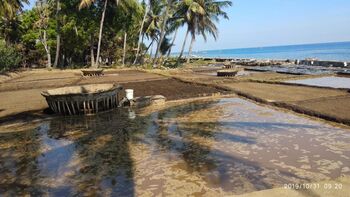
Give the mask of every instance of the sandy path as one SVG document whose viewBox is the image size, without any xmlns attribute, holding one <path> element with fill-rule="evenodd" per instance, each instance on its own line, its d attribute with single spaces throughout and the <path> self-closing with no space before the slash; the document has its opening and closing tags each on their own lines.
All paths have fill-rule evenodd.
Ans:
<svg viewBox="0 0 350 197">
<path fill-rule="evenodd" d="M 29 90 L 10 91 L 6 92 L 0 92 L 0 117 L 6 116 L 8 115 L 31 111 L 36 110 L 45 109 L 47 106 L 45 99 L 41 96 L 40 92 L 46 89 L 31 89 Z"/>
</svg>

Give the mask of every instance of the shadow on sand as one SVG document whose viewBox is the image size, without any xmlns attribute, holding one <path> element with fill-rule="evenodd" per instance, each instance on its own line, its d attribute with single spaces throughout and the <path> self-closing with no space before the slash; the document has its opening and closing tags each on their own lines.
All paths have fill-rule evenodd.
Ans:
<svg viewBox="0 0 350 197">
<path fill-rule="evenodd" d="M 273 184 L 266 180 L 266 168 L 262 168 L 259 164 L 226 153 L 222 150 L 214 149 L 211 142 L 215 142 L 218 138 L 250 145 L 257 143 L 254 138 L 226 133 L 221 133 L 219 128 L 228 125 L 238 129 L 242 128 L 254 131 L 262 127 L 270 129 L 283 127 L 290 128 L 307 128 L 312 126 L 297 124 L 242 122 L 220 122 L 218 117 L 217 122 L 178 122 L 163 124 L 157 122 L 161 120 L 182 117 L 189 113 L 211 107 L 219 102 L 209 100 L 208 102 L 192 103 L 180 106 L 167 108 L 147 115 L 130 119 L 127 109 L 121 109 L 89 117 L 59 117 L 42 123 L 38 128 L 28 131 L 0 134 L 0 178 L 0 194 L 15 195 L 43 195 L 48 193 L 54 196 L 89 195 L 120 196 L 135 196 L 135 165 L 130 150 L 130 146 L 136 146 L 141 143 L 148 146 L 155 145 L 158 152 L 175 153 L 181 159 L 178 169 L 184 169 L 191 174 L 195 172 L 199 174 L 203 182 L 212 187 L 219 187 L 226 191 L 236 191 L 240 193 L 244 190 L 247 183 L 257 190 L 272 188 Z M 302 179 L 286 171 L 280 171 L 280 175 Z M 281 183 L 286 180 L 279 180 Z"/>
</svg>

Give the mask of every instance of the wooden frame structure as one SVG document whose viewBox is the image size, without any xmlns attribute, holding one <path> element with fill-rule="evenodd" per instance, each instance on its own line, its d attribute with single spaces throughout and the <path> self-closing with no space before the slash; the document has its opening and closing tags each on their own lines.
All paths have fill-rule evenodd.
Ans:
<svg viewBox="0 0 350 197">
<path fill-rule="evenodd" d="M 85 76 L 102 76 L 103 74 L 103 69 L 88 69 L 84 70 L 80 70 L 82 71 L 82 75 Z"/>
<path fill-rule="evenodd" d="M 221 70 L 217 71 L 217 76 L 220 77 L 233 77 L 237 75 L 238 71 L 239 70 Z"/>
<path fill-rule="evenodd" d="M 45 91 L 41 93 L 45 98 L 51 110 L 58 114 L 65 115 L 88 115 L 95 114 L 99 112 L 106 111 L 117 108 L 120 100 L 118 93 L 123 89 L 121 86 L 112 84 L 95 84 L 89 85 L 67 87 L 54 89 Z"/>
</svg>

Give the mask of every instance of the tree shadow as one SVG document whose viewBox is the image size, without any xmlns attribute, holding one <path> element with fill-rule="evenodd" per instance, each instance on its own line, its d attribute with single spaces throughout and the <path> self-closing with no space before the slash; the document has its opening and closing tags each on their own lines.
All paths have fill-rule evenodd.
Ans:
<svg viewBox="0 0 350 197">
<path fill-rule="evenodd" d="M 0 125 L 9 124 L 16 122 L 26 123 L 35 120 L 42 120 L 48 117 L 47 115 L 42 113 L 43 110 L 31 110 L 29 111 L 28 111 L 12 114 L 1 117 L 0 118 Z M 5 111 L 3 108 L 2 111 Z"/>
<path fill-rule="evenodd" d="M 40 173 L 40 169 L 38 159 L 40 157 L 41 153 L 40 149 L 41 143 L 37 136 L 40 135 L 40 131 L 36 129 L 35 130 L 15 133 L 0 134 L 0 178 L 1 176 L 0 185 L 0 195 L 21 196 L 30 195 L 37 196 L 44 195 L 44 191 L 57 189 L 59 187 L 49 187 L 41 183 L 39 175 Z"/>
<path fill-rule="evenodd" d="M 250 145 L 256 143 L 256 138 L 220 132 L 221 127 L 229 126 L 234 128 L 255 131 L 262 127 L 271 129 L 283 127 L 290 128 L 306 128 L 302 125 L 294 124 L 245 122 L 222 122 L 217 116 L 217 121 L 207 122 L 165 122 L 167 120 L 185 116 L 190 113 L 215 106 L 219 101 L 205 101 L 192 103 L 168 108 L 143 116 L 139 116 L 134 119 L 130 119 L 127 109 L 119 109 L 94 116 L 80 117 L 59 117 L 43 122 L 39 128 L 26 132 L 0 134 L 0 177 L 2 177 L 0 194 L 56 194 L 61 196 L 78 195 L 135 196 L 135 165 L 131 153 L 130 144 L 142 143 L 148 146 L 155 145 L 156 150 L 167 154 L 172 153 L 178 155 L 183 166 L 179 166 L 191 174 L 198 174 L 209 186 L 220 187 L 226 191 L 245 190 L 246 184 L 250 185 L 256 190 L 272 188 L 271 177 L 279 183 L 286 182 L 285 177 L 291 177 L 301 180 L 306 180 L 286 171 L 279 171 L 279 175 L 274 174 L 275 169 L 265 168 L 259 164 L 225 152 L 214 147 L 212 142 L 224 139 L 232 142 Z M 48 184 L 42 184 L 47 180 Z M 270 172 L 273 176 L 269 177 Z"/>
<path fill-rule="evenodd" d="M 187 113 L 207 108 L 216 103 L 203 103 L 205 104 L 191 106 L 185 105 L 180 108 L 168 109 L 156 113 L 152 126 L 156 133 L 154 136 L 159 149 L 165 152 L 171 152 L 180 156 L 184 162 L 182 168 L 191 173 L 199 174 L 205 182 L 214 187 L 219 187 L 226 191 L 237 191 L 239 193 L 246 190 L 247 184 L 255 188 L 251 191 L 266 189 L 270 189 L 277 184 L 289 183 L 291 179 L 305 181 L 309 181 L 309 179 L 298 176 L 290 172 L 283 170 L 276 171 L 273 167 L 262 167 L 261 164 L 239 157 L 234 156 L 216 148 L 214 148 L 212 142 L 220 142 L 220 140 L 227 140 L 234 143 L 240 143 L 250 145 L 257 143 L 255 137 L 237 135 L 226 132 L 221 132 L 222 128 L 228 126 L 238 129 L 250 130 L 254 132 L 262 128 L 266 129 L 297 128 L 318 128 L 313 126 L 300 124 L 291 124 L 268 122 L 223 122 L 219 120 L 210 122 L 203 122 L 165 121 L 173 118 L 185 116 Z"/>
<path fill-rule="evenodd" d="M 54 139 L 65 139 L 74 140 L 74 149 L 80 162 L 75 167 L 77 172 L 69 176 L 69 180 L 73 180 L 74 190 L 74 194 L 95 195 L 101 194 L 106 195 L 108 190 L 108 195 L 115 196 L 134 196 L 134 165 L 130 153 L 128 144 L 132 136 L 136 134 L 135 129 L 139 126 L 134 127 L 127 117 L 126 113 L 117 110 L 112 113 L 106 113 L 91 117 L 67 117 L 63 120 L 53 121 L 50 122 L 52 129 L 48 131 L 48 135 Z M 66 131 L 74 131 L 71 133 Z M 63 121 L 67 124 L 62 124 Z"/>
<path fill-rule="evenodd" d="M 210 138 L 216 142 L 217 135 L 221 135 L 220 139 L 230 140 L 231 142 L 247 144 L 252 144 L 256 143 L 255 139 L 251 137 L 239 136 L 226 133 L 223 135 L 215 130 L 220 126 L 220 124 L 211 122 L 207 123 L 204 122 L 200 124 L 207 129 L 201 129 L 201 127 L 194 129 L 193 125 L 198 125 L 198 123 L 185 123 L 181 122 L 168 125 L 158 125 L 158 131 L 156 137 L 157 143 L 161 150 L 171 152 L 177 154 L 182 158 L 184 165 L 179 167 L 193 174 L 200 174 L 201 178 L 209 185 L 213 187 L 219 187 L 226 191 L 230 192 L 235 191 L 239 194 L 243 191 L 247 190 L 246 186 L 249 185 L 253 187 L 252 191 L 270 189 L 276 186 L 276 182 L 281 185 L 288 182 L 292 178 L 304 181 L 309 181 L 308 179 L 295 175 L 289 171 L 279 170 L 277 174 L 275 168 L 263 167 L 258 163 L 250 161 L 241 157 L 237 157 L 227 153 L 222 150 L 214 148 L 211 143 L 198 141 L 198 137 L 203 138 Z M 275 183 L 270 181 L 273 176 Z M 208 123 L 212 129 L 208 129 Z"/>
<path fill-rule="evenodd" d="M 0 145 L 7 144 L 9 146 L 0 146 L 1 153 L 0 154 L 0 176 L 3 179 L 0 182 L 4 189 L 0 190 L 0 194 L 37 194 L 41 195 L 49 193 L 66 196 L 75 195 L 94 195 L 107 194 L 113 196 L 134 196 L 133 165 L 128 144 L 129 139 L 138 129 L 134 130 L 131 122 L 127 120 L 127 116 L 120 112 L 116 111 L 112 113 L 106 113 L 92 117 L 59 117 L 43 123 L 36 129 L 28 131 L 0 134 Z M 47 181 L 47 185 L 42 184 Z M 63 173 L 71 172 L 67 174 Z"/>
</svg>

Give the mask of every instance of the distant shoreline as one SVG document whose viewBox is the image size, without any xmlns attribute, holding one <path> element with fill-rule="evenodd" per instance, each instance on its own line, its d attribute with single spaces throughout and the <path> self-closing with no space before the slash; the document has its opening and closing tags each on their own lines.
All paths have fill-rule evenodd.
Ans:
<svg viewBox="0 0 350 197">
<path fill-rule="evenodd" d="M 200 51 L 196 51 L 191 54 L 192 57 L 209 58 L 246 59 L 269 60 L 302 60 L 312 58 L 324 61 L 343 61 L 350 62 L 350 42 L 337 42 L 333 43 L 324 43 L 314 44 L 294 45 L 278 46 L 262 47 L 249 48 L 229 49 L 214 50 Z M 174 56 L 178 55 L 178 53 L 171 54 Z M 187 56 L 188 52 L 183 55 Z"/>
<path fill-rule="evenodd" d="M 333 42 L 315 43 L 298 44 L 276 45 L 267 46 L 249 47 L 244 47 L 234 48 L 216 49 L 211 50 L 195 51 L 198 52 L 206 52 L 219 51 L 236 50 L 253 49 L 264 49 L 269 48 L 286 47 L 304 46 L 311 46 L 322 45 L 339 44 L 350 44 L 350 41 L 345 41 L 341 42 Z M 180 52 L 176 52 L 174 53 L 178 53 Z"/>
</svg>

